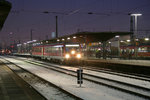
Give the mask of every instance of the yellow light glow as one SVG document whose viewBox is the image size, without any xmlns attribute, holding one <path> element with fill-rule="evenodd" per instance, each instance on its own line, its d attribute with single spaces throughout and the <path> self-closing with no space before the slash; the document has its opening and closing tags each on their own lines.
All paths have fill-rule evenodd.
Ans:
<svg viewBox="0 0 150 100">
<path fill-rule="evenodd" d="M 69 59 L 67 58 L 70 58 L 70 56 L 71 55 L 67 54 L 66 53 L 65 58 Z"/>
<path fill-rule="evenodd" d="M 130 40 L 127 40 L 127 42 L 130 42 Z"/>
<path fill-rule="evenodd" d="M 71 54 L 75 54 L 75 51 L 73 50 L 72 49 Z"/>
<path fill-rule="evenodd" d="M 149 39 L 150 38 L 145 38 L 145 41 L 148 41 Z"/>
<path fill-rule="evenodd" d="M 77 57 L 79 60 L 81 58 L 81 54 L 77 54 L 76 58 Z"/>
</svg>

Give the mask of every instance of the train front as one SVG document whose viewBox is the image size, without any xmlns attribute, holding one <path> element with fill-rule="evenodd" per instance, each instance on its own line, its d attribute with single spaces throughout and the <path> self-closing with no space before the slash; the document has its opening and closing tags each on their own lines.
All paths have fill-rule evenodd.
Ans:
<svg viewBox="0 0 150 100">
<path fill-rule="evenodd" d="M 65 47 L 65 54 L 64 52 L 65 63 L 73 64 L 77 64 L 81 62 L 82 58 L 81 50 L 79 49 L 81 49 L 79 44 L 66 44 Z"/>
</svg>

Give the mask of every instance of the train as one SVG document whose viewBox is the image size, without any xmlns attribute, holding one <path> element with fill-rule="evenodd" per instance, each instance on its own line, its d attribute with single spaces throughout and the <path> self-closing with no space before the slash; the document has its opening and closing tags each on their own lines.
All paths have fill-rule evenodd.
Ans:
<svg viewBox="0 0 150 100">
<path fill-rule="evenodd" d="M 150 46 L 148 43 L 147 45 L 143 44 L 144 45 L 134 46 L 136 45 L 132 46 L 134 45 L 122 46 L 120 48 L 120 56 L 123 58 L 127 58 L 132 59 L 130 58 L 143 59 L 150 59 Z"/>
<path fill-rule="evenodd" d="M 79 44 L 77 43 L 53 43 L 54 44 L 40 45 L 34 46 L 32 47 L 32 51 L 31 53 L 32 57 L 40 58 L 43 59 L 48 60 L 52 62 L 62 63 L 73 62 L 78 62 L 82 59 L 81 48 Z"/>
</svg>

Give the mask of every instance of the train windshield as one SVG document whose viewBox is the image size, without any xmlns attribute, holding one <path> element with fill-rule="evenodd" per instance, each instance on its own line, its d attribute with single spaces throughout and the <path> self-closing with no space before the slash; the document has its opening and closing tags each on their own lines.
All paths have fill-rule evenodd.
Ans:
<svg viewBox="0 0 150 100">
<path fill-rule="evenodd" d="M 69 44 L 65 45 L 66 47 L 66 52 L 71 52 L 72 51 L 79 52 L 80 51 L 79 48 L 79 44 Z"/>
</svg>

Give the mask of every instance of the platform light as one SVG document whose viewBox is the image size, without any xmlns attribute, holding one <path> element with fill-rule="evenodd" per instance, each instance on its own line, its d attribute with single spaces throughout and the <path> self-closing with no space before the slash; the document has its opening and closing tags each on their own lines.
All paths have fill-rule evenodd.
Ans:
<svg viewBox="0 0 150 100">
<path fill-rule="evenodd" d="M 102 48 L 98 48 L 99 52 L 101 49 Z"/>
<path fill-rule="evenodd" d="M 61 40 L 57 39 L 58 42 Z"/>
<path fill-rule="evenodd" d="M 118 38 L 121 36 L 117 35 L 114 37 Z"/>
<path fill-rule="evenodd" d="M 148 38 L 143 39 L 146 41 L 147 41 L 150 39 Z"/>
<path fill-rule="evenodd" d="M 122 40 L 119 42 L 123 43 L 125 41 Z"/>
<path fill-rule="evenodd" d="M 132 40 L 127 40 L 127 42 L 130 42 Z"/>
<path fill-rule="evenodd" d="M 79 44 L 67 44 L 64 46 L 69 47 L 79 47 Z"/>
<path fill-rule="evenodd" d="M 69 40 L 70 40 L 70 37 L 66 38 Z"/>
<path fill-rule="evenodd" d="M 75 39 L 76 37 L 77 36 L 72 37 Z"/>
<path fill-rule="evenodd" d="M 48 43 L 48 41 L 45 42 Z"/>
<path fill-rule="evenodd" d="M 110 40 L 108 43 L 111 44 Z"/>
<path fill-rule="evenodd" d="M 62 39 L 63 42 L 65 39 Z"/>
<path fill-rule="evenodd" d="M 81 54 L 77 54 L 76 58 L 77 57 L 79 60 L 81 58 Z"/>
</svg>

